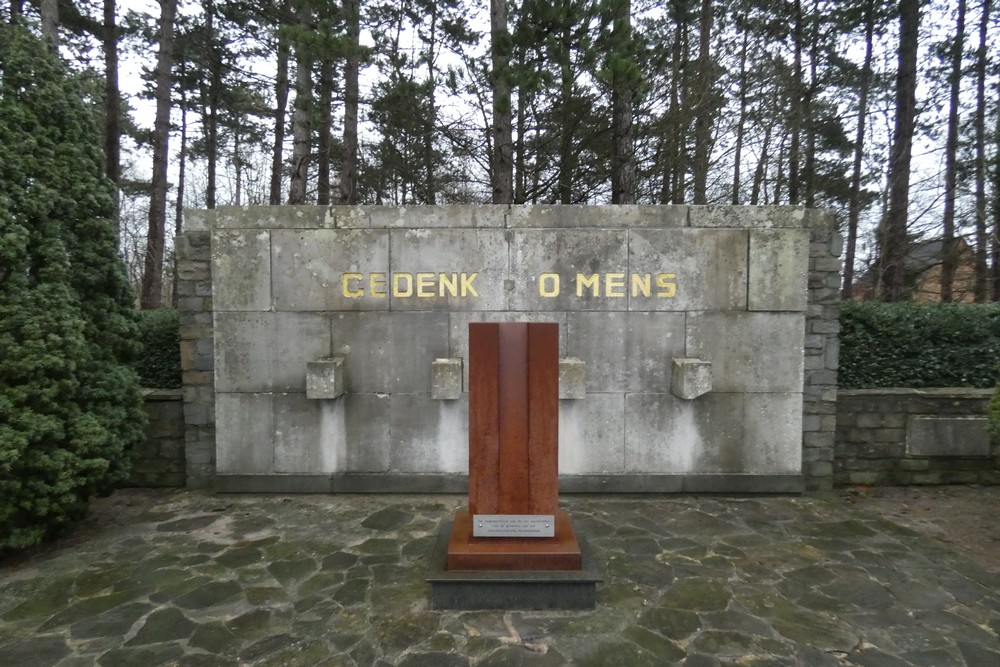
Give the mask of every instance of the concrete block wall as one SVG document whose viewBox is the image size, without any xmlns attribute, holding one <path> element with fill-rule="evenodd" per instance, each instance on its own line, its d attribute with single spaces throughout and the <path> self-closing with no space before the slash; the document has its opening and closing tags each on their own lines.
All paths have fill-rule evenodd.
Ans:
<svg viewBox="0 0 1000 667">
<path fill-rule="evenodd" d="M 145 440 L 133 451 L 133 469 L 126 486 L 145 487 L 184 487 L 186 483 L 185 450 L 185 425 L 183 411 L 182 391 L 146 389 L 143 393 L 144 408 L 148 420 L 145 433 Z"/>
<path fill-rule="evenodd" d="M 961 389 L 875 389 L 871 390 L 842 390 L 838 395 L 834 479 L 836 485 L 1000 484 L 1000 447 L 990 442 L 986 430 L 986 408 L 993 390 Z"/>
<path fill-rule="evenodd" d="M 215 485 L 225 490 L 462 490 L 467 466 L 467 399 L 435 400 L 431 385 L 433 360 L 467 358 L 467 326 L 470 321 L 536 320 L 560 323 L 560 356 L 584 361 L 586 397 L 560 401 L 560 463 L 565 490 L 652 491 L 789 491 L 831 487 L 840 241 L 829 214 L 792 207 L 577 206 L 451 206 L 447 207 L 246 207 L 187 212 L 187 230 L 178 243 L 189 486 Z M 713 391 L 688 401 L 670 393 L 673 358 L 702 358 L 712 362 Z M 342 355 L 346 394 L 332 401 L 306 398 L 307 364 Z"/>
</svg>

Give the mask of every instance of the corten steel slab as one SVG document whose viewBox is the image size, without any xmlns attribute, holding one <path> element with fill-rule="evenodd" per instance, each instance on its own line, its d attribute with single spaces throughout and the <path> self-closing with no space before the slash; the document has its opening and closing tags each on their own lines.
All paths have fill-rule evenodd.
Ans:
<svg viewBox="0 0 1000 667">
<path fill-rule="evenodd" d="M 580 539 L 582 567 L 576 570 L 450 571 L 445 569 L 447 549 L 452 533 L 452 524 L 446 521 L 441 528 L 435 548 L 431 556 L 427 578 L 432 590 L 432 606 L 436 609 L 472 610 L 477 609 L 534 610 L 557 609 L 593 609 L 596 605 L 596 585 L 603 581 L 586 540 Z"/>
<path fill-rule="evenodd" d="M 473 536 L 472 518 L 469 512 L 464 510 L 456 513 L 447 549 L 445 569 L 449 571 L 479 571 L 490 570 L 503 571 L 526 570 L 567 571 L 579 570 L 583 567 L 580 545 L 572 529 L 568 515 L 563 511 L 556 511 L 555 537 L 549 538 L 523 538 L 499 537 L 477 538 Z"/>
<path fill-rule="evenodd" d="M 553 514 L 557 511 L 558 482 L 558 325 L 554 323 L 469 323 L 469 454 L 470 460 L 469 493 L 470 509 L 473 514 Z"/>
</svg>

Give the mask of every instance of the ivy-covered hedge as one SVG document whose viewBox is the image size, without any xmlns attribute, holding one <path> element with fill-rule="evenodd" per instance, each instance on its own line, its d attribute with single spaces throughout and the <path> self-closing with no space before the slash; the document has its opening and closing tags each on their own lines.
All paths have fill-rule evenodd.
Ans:
<svg viewBox="0 0 1000 667">
<path fill-rule="evenodd" d="M 844 302 L 841 307 L 839 387 L 847 389 L 894 387 L 922 388 L 933 387 L 959 387 L 992 388 L 998 383 L 997 364 L 1000 359 L 1000 304 L 920 304 L 910 303 Z"/>
<path fill-rule="evenodd" d="M 139 319 L 139 339 L 143 347 L 142 353 L 135 364 L 135 369 L 144 388 L 174 389 L 182 387 L 179 344 L 179 318 L 177 310 L 162 308 L 157 310 L 141 311 Z"/>
</svg>

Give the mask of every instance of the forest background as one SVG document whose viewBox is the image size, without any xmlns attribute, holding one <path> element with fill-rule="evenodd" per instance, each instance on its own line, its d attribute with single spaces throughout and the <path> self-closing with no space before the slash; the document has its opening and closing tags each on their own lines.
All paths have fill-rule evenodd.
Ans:
<svg viewBox="0 0 1000 667">
<path fill-rule="evenodd" d="M 105 174 L 118 185 L 120 246 L 144 309 L 171 303 L 172 237 L 183 228 L 182 208 L 227 205 L 328 204 L 783 204 L 830 208 L 836 213 L 845 237 L 844 298 L 913 299 L 918 270 L 935 263 L 936 299 L 1000 301 L 1000 12 L 991 0 L 667 0 L 494 0 L 478 3 L 461 0 L 201 0 L 158 0 L 10 0 L 0 3 L 0 18 L 27 22 L 51 40 L 85 88 L 104 129 Z"/>
</svg>

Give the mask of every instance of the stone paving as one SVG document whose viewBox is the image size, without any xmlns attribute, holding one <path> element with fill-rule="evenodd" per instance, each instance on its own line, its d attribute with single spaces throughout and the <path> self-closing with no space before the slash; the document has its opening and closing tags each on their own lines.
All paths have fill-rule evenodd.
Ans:
<svg viewBox="0 0 1000 667">
<path fill-rule="evenodd" d="M 447 667 L 465 665 L 682 665 L 704 667 L 727 665 L 1000 666 L 1000 573 L 985 570 L 957 553 L 831 497 L 562 497 L 577 530 L 588 538 L 604 576 L 594 612 L 434 611 L 424 577 L 438 527 L 465 499 L 457 496 L 220 496 L 180 492 L 130 521 L 39 561 L 0 568 L 0 664 L 15 666 L 291 665 L 296 666 L 383 665 Z"/>
</svg>

